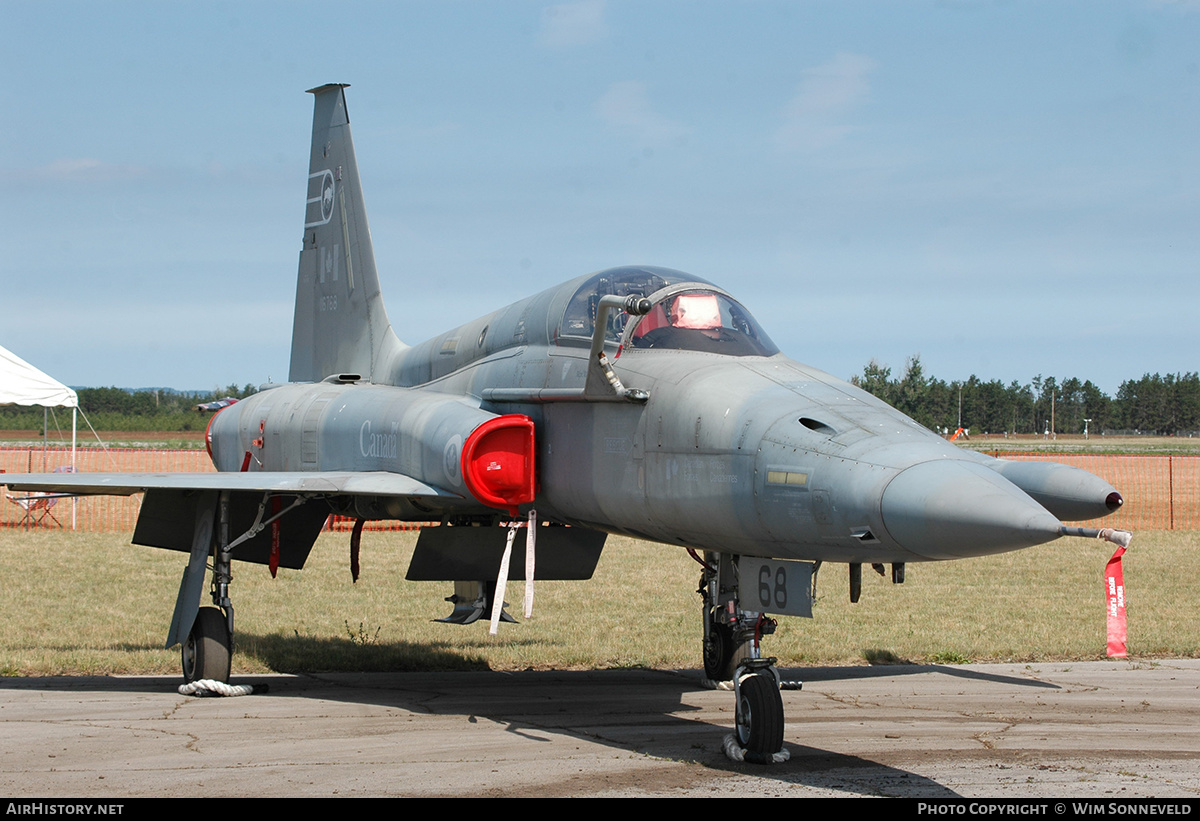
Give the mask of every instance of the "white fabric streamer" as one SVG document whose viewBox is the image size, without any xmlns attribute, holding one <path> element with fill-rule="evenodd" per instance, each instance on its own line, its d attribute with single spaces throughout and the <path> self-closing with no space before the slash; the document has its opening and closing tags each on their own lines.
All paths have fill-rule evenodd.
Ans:
<svg viewBox="0 0 1200 821">
<path fill-rule="evenodd" d="M 524 614 L 527 619 L 531 617 L 532 613 L 534 597 L 535 560 L 537 524 L 537 515 L 535 510 L 530 510 L 527 525 L 528 529 L 526 543 L 525 580 L 525 603 Z"/>
<path fill-rule="evenodd" d="M 503 554 L 496 584 L 492 608 L 489 632 L 493 636 L 498 634 L 498 626 L 504 606 L 505 589 L 508 578 L 512 548 L 518 524 L 512 522 L 507 535 L 506 546 Z"/>
</svg>

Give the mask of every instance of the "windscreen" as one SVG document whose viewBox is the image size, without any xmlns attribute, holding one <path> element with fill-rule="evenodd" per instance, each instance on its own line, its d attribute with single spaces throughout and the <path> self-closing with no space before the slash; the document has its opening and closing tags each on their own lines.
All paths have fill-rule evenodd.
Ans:
<svg viewBox="0 0 1200 821">
<path fill-rule="evenodd" d="M 771 356 L 779 351 L 746 309 L 734 300 L 718 292 L 696 289 L 671 293 L 660 299 L 647 314 L 639 318 L 630 335 L 630 344 L 637 349 L 687 350 L 736 356 Z"/>
</svg>

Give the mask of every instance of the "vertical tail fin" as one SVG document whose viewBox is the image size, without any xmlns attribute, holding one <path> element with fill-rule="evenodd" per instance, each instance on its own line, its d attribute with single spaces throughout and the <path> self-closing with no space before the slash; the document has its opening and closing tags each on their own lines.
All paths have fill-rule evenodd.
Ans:
<svg viewBox="0 0 1200 821">
<path fill-rule="evenodd" d="M 395 349 L 404 347 L 393 331 L 382 300 L 345 101 L 344 84 L 328 84 L 309 90 L 315 97 L 311 153 L 303 245 L 299 265 L 289 380 L 293 382 L 318 381 L 334 373 L 356 373 L 373 380 L 383 375 L 375 373 L 377 364 Z"/>
</svg>

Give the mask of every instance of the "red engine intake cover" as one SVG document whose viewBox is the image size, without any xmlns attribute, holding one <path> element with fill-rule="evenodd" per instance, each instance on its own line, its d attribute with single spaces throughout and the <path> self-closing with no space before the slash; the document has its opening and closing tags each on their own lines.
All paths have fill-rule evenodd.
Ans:
<svg viewBox="0 0 1200 821">
<path fill-rule="evenodd" d="M 474 496 L 486 505 L 506 509 L 515 517 L 518 513 L 518 505 L 534 502 L 536 492 L 535 471 L 535 441 L 533 421 L 525 415 L 509 414 L 488 420 L 475 429 L 465 442 L 462 453 L 462 472 L 468 487 Z"/>
</svg>

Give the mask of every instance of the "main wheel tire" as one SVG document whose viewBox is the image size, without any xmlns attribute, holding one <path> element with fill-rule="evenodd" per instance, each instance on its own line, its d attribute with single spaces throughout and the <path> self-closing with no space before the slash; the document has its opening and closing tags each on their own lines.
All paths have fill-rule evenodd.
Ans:
<svg viewBox="0 0 1200 821">
<path fill-rule="evenodd" d="M 733 669 L 732 661 L 736 649 L 733 634 L 732 628 L 727 625 L 714 622 L 710 626 L 709 638 L 703 642 L 703 660 L 706 679 L 713 681 L 728 681 L 732 679 Z"/>
<path fill-rule="evenodd" d="M 773 676 L 761 673 L 750 676 L 740 684 L 736 714 L 737 741 L 747 752 L 747 759 L 766 761 L 783 747 L 784 716 L 781 696 Z"/>
<path fill-rule="evenodd" d="M 231 670 L 232 640 L 223 611 L 214 607 L 203 607 L 198 610 L 196 620 L 181 650 L 182 671 L 186 683 L 206 679 L 228 682 Z"/>
</svg>

